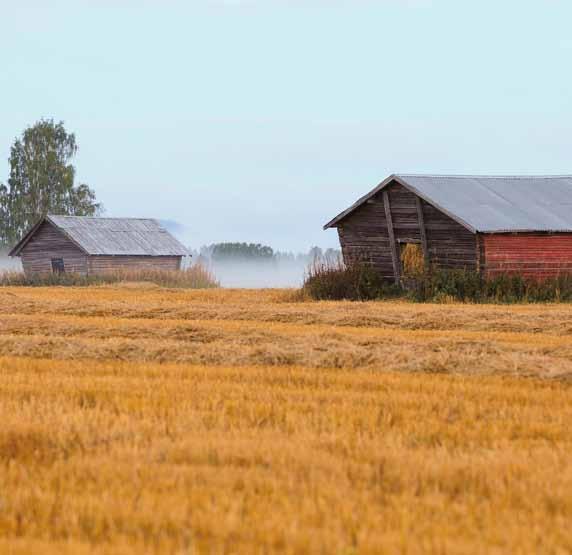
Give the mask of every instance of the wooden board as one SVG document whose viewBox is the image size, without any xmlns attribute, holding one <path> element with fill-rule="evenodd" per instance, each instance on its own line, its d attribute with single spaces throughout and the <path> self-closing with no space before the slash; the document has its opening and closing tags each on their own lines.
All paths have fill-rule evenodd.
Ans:
<svg viewBox="0 0 572 555">
<path fill-rule="evenodd" d="M 420 197 L 416 196 L 415 198 L 418 221 L 424 260 L 426 268 L 430 266 L 430 262 L 427 239 L 424 219 L 423 210 L 423 202 Z"/>
<path fill-rule="evenodd" d="M 457 222 L 395 182 L 386 189 L 395 244 L 406 240 L 425 242 L 425 249 L 428 263 L 441 268 L 477 270 L 477 245 L 476 236 Z M 388 226 L 388 215 L 385 208 L 383 190 L 339 222 L 338 231 L 343 254 L 346 264 L 362 261 L 369 262 L 384 278 L 395 280 L 394 257 Z"/>
<path fill-rule="evenodd" d="M 90 256 L 88 260 L 90 274 L 101 274 L 113 272 L 119 270 L 136 270 L 147 269 L 170 270 L 176 270 L 180 269 L 181 257 L 175 256 L 118 256 L 98 255 L 96 256 Z"/>
<path fill-rule="evenodd" d="M 400 260 L 398 248 L 395 238 L 391 208 L 389 197 L 387 190 L 382 190 L 382 196 L 386 218 L 388 232 L 390 252 L 391 253 L 394 278 L 395 282 L 399 284 L 401 271 L 400 264 Z"/>
<path fill-rule="evenodd" d="M 20 255 L 23 268 L 26 273 L 52 273 L 52 259 L 63 258 L 64 272 L 83 274 L 87 272 L 87 255 L 59 230 L 49 222 L 43 222 L 23 248 Z"/>
</svg>

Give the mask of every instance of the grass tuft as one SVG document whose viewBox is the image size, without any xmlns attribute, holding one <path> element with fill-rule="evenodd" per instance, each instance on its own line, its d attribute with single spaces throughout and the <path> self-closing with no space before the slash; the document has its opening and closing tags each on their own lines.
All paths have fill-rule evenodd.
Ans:
<svg viewBox="0 0 572 555">
<path fill-rule="evenodd" d="M 409 275 L 400 285 L 396 285 L 380 276 L 373 268 L 366 264 L 357 264 L 347 267 L 341 263 L 315 265 L 310 268 L 301 291 L 301 299 L 328 300 L 369 300 L 395 298 L 400 298 L 423 302 L 435 302 L 439 303 L 458 302 L 511 304 L 516 303 L 557 302 L 572 302 L 572 274 L 563 274 L 552 278 L 534 279 L 512 274 L 503 274 L 493 277 L 487 277 L 474 271 L 462 270 L 432 270 Z"/>
<path fill-rule="evenodd" d="M 473 271 L 459 270 L 431 271 L 414 281 L 406 294 L 414 300 L 424 302 L 445 302 L 449 301 L 460 302 L 509 304 L 517 303 L 554 302 L 572 302 L 572 275 L 564 274 L 553 278 L 539 279 L 533 279 L 513 274 L 503 274 L 490 278 Z"/>
<path fill-rule="evenodd" d="M 334 262 L 317 262 L 309 267 L 302 289 L 303 296 L 316 300 L 358 300 L 362 301 L 393 297 L 400 294 L 400 288 L 390 284 L 367 264 L 357 264 L 350 266 L 346 266 L 340 261 Z"/>
<path fill-rule="evenodd" d="M 26 274 L 22 272 L 6 272 L 0 274 L 0 286 L 26 286 L 30 287 L 41 286 L 86 286 L 127 283 L 152 283 L 160 286 L 172 288 L 206 289 L 219 287 L 219 284 L 212 272 L 203 266 L 195 265 L 187 269 L 174 271 L 153 269 L 119 270 L 113 272 L 88 276 L 71 273 L 42 273 Z"/>
</svg>

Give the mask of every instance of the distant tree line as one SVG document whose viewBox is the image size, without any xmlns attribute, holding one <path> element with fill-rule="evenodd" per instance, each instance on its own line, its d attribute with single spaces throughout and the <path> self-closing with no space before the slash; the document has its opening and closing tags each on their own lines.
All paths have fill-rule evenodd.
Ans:
<svg viewBox="0 0 572 555">
<path fill-rule="evenodd" d="M 201 261 L 210 264 L 233 262 L 289 263 L 298 264 L 306 266 L 315 262 L 335 263 L 341 260 L 341 250 L 330 248 L 324 250 L 317 246 L 310 248 L 308 252 L 298 253 L 279 251 L 275 251 L 272 247 L 258 243 L 234 242 L 224 242 L 203 246 L 198 250 L 191 249 L 194 261 Z"/>
<path fill-rule="evenodd" d="M 251 243 L 230 242 L 228 243 L 219 243 L 211 245 L 210 252 L 211 259 L 216 261 L 229 260 L 254 260 L 258 261 L 265 260 L 270 260 L 274 258 L 274 250 L 269 246 Z"/>
</svg>

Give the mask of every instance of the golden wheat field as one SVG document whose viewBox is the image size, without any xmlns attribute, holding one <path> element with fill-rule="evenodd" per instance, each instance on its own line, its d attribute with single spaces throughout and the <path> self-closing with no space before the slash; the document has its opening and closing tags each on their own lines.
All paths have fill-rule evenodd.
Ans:
<svg viewBox="0 0 572 555">
<path fill-rule="evenodd" d="M 189 291 L 136 285 L 83 288 L 2 288 L 0 296 L 0 554 L 265 554 L 513 554 L 572 553 L 572 307 L 561 305 L 498 306 L 424 305 L 401 302 L 296 302 L 291 292 L 230 290 Z"/>
</svg>

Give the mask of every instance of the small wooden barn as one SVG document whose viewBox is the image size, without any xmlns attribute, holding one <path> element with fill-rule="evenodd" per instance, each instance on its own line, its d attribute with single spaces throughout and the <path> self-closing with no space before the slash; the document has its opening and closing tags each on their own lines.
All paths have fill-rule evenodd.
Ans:
<svg viewBox="0 0 572 555">
<path fill-rule="evenodd" d="M 325 225 L 324 229 L 337 227 L 345 263 L 349 264 L 359 261 L 369 263 L 386 278 L 400 280 L 403 275 L 403 254 L 408 245 L 417 245 L 426 265 L 447 269 L 465 269 L 478 271 L 490 276 L 501 273 L 518 273 L 526 277 L 543 278 L 572 272 L 572 176 L 458 176 L 393 174 Z"/>
<path fill-rule="evenodd" d="M 70 272 L 85 275 L 98 274 L 120 270 L 153 269 L 180 270 L 182 257 L 191 253 L 154 219 L 123 218 L 109 218 L 48 215 L 36 223 L 13 248 L 9 255 L 21 257 L 23 269 L 27 273 Z"/>
</svg>

